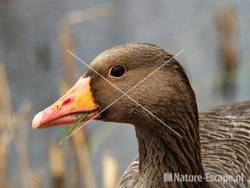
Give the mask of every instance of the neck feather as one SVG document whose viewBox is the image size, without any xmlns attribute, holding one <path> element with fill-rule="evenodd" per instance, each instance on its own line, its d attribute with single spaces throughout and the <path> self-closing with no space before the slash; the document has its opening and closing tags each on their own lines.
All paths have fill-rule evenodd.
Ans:
<svg viewBox="0 0 250 188">
<path fill-rule="evenodd" d="M 165 118 L 164 122 L 178 132 L 184 138 L 181 138 L 166 127 L 156 120 L 149 125 L 135 125 L 139 148 L 139 181 L 143 182 L 148 181 L 148 184 L 152 184 L 152 186 L 165 187 L 181 187 L 178 182 L 172 183 L 164 183 L 163 178 L 163 174 L 168 172 L 173 173 L 177 173 L 181 175 L 204 175 L 201 161 L 200 150 L 199 128 L 198 117 L 198 113 L 189 113 L 187 111 L 180 114 L 176 113 L 172 113 L 171 118 L 169 117 Z M 200 187 L 206 187 L 206 182 L 201 183 L 187 183 L 187 186 Z M 160 181 L 162 185 L 158 185 Z M 185 183 L 181 183 L 181 185 L 185 185 Z"/>
</svg>

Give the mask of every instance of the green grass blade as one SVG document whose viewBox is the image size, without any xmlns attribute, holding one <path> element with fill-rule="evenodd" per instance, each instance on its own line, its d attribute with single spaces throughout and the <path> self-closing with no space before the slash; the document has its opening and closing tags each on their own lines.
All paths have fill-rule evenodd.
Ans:
<svg viewBox="0 0 250 188">
<path fill-rule="evenodd" d="M 85 119 L 85 117 L 89 114 L 87 113 L 82 113 L 84 114 L 80 114 L 82 115 L 77 119 L 75 123 L 66 128 L 66 129 L 62 137 L 60 138 L 59 143 L 60 147 L 62 145 L 69 135 L 71 135 L 72 132 L 80 125 L 81 121 Z"/>
</svg>

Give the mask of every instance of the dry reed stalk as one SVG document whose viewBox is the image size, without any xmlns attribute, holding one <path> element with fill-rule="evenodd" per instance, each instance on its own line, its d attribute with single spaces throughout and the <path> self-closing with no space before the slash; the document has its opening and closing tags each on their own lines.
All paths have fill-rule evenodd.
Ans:
<svg viewBox="0 0 250 188">
<path fill-rule="evenodd" d="M 84 10 L 74 11 L 68 14 L 63 18 L 58 27 L 58 31 L 59 41 L 61 47 L 64 70 L 64 76 L 63 80 L 60 85 L 60 93 L 63 93 L 70 88 L 75 81 L 76 77 L 75 59 L 73 57 L 66 53 L 66 50 L 74 51 L 73 43 L 72 37 L 70 31 L 70 27 L 75 24 L 81 23 L 87 21 L 100 17 L 109 15 L 112 11 L 113 6 L 110 2 L 106 4 L 100 5 L 90 8 Z M 84 180 L 84 184 L 86 188 L 95 188 L 96 186 L 93 170 L 89 154 L 89 150 L 87 145 L 87 141 L 86 134 L 83 129 L 72 136 L 72 140 L 71 145 L 72 143 L 75 153 L 75 157 L 77 160 L 80 175 Z"/>
<path fill-rule="evenodd" d="M 103 187 L 106 188 L 115 188 L 117 184 L 118 180 L 118 165 L 116 161 L 113 156 L 109 153 L 107 153 L 106 155 L 105 153 L 103 160 L 102 160 L 103 178 Z"/>
<path fill-rule="evenodd" d="M 64 174 L 65 176 L 64 158 L 63 153 L 59 146 L 55 145 L 51 145 L 49 149 L 49 162 L 50 170 L 52 175 L 52 179 L 53 187 L 56 188 L 61 188 L 65 187 L 65 181 Z"/>
<path fill-rule="evenodd" d="M 236 91 L 236 87 L 237 69 L 239 65 L 239 56 L 237 32 L 237 28 L 238 24 L 237 17 L 234 7 L 231 6 L 227 7 L 221 8 L 217 11 L 215 19 L 217 28 L 218 41 L 219 61 L 221 68 L 222 66 L 221 83 L 221 90 L 224 97 L 229 98 L 233 97 Z"/>
<path fill-rule="evenodd" d="M 75 60 L 73 56 L 68 55 L 65 50 L 70 49 L 70 50 L 73 49 L 73 44 L 71 35 L 69 29 L 65 24 L 63 28 L 62 26 L 59 31 L 59 40 L 62 51 L 61 53 L 62 55 L 63 68 L 64 72 L 63 77 L 64 88 L 59 90 L 63 92 L 68 89 L 74 83 L 76 76 L 75 64 Z"/>
<path fill-rule="evenodd" d="M 73 42 L 70 30 L 70 27 L 76 24 L 98 18 L 99 17 L 107 16 L 107 15 L 111 14 L 113 7 L 111 3 L 107 3 L 105 4 L 99 5 L 87 9 L 74 11 L 69 13 L 63 18 L 58 27 L 59 44 L 61 47 L 62 53 L 61 51 L 63 61 L 64 77 L 64 81 L 67 85 L 71 86 L 74 82 L 77 75 L 76 74 L 74 63 L 76 59 L 72 56 L 66 53 L 66 50 L 72 50 L 73 52 Z"/>
<path fill-rule="evenodd" d="M 94 188 L 97 186 L 96 185 L 93 173 L 91 162 L 89 155 L 89 152 L 87 143 L 86 134 L 84 130 L 82 130 L 72 136 L 72 140 L 70 142 L 73 147 L 75 156 L 73 157 L 77 159 L 77 164 L 78 172 L 80 173 L 79 176 L 83 178 L 84 182 L 86 188 Z M 60 92 L 63 93 L 71 87 L 63 81 L 60 88 L 64 90 Z M 68 78 L 70 79 L 65 79 L 68 80 L 75 80 L 72 78 Z M 74 63 L 72 63 L 72 67 L 74 67 Z"/>
<path fill-rule="evenodd" d="M 89 153 L 87 148 L 87 144 L 86 137 L 84 130 L 82 130 L 78 132 L 78 133 L 73 135 L 71 143 L 74 149 L 75 158 L 77 159 L 78 169 L 79 175 L 84 181 L 85 187 L 88 188 L 96 188 L 91 162 L 89 159 Z M 66 57 L 70 55 L 64 53 L 63 57 L 64 75 L 64 81 L 62 81 L 60 89 L 60 93 L 63 93 L 71 87 L 74 82 L 76 77 L 75 64 L 75 60 L 72 58 Z M 61 30 L 61 38 L 60 38 L 62 49 L 68 49 L 72 50 L 73 49 L 72 40 L 70 34 L 69 32 L 68 34 L 68 28 Z M 84 162 L 85 166 L 82 166 Z M 82 160 L 84 159 L 85 161 Z M 90 169 L 88 170 L 85 169 Z"/>
<path fill-rule="evenodd" d="M 5 122 L 11 122 L 11 113 L 12 109 L 11 108 L 12 104 L 11 103 L 11 99 L 8 85 L 7 76 L 5 69 L 5 68 L 4 64 L 0 64 L 0 106 L 2 114 L 4 114 L 3 118 Z"/>
<path fill-rule="evenodd" d="M 89 153 L 87 152 L 81 152 L 83 149 L 87 147 L 85 134 L 84 130 L 82 130 L 72 136 L 72 138 L 71 142 L 70 142 L 74 149 L 74 156 L 77 160 L 77 166 L 79 174 L 78 175 L 80 178 L 81 176 L 84 181 L 85 185 L 85 187 L 90 188 L 95 188 L 95 182 L 92 170 L 88 171 L 84 169 L 88 168 L 92 169 L 90 160 L 88 160 L 89 158 Z M 59 32 L 59 38 L 61 49 L 63 50 L 62 55 L 63 53 L 63 61 L 64 73 L 63 80 L 60 86 L 60 93 L 66 93 L 64 92 L 70 88 L 70 87 L 74 82 L 76 77 L 75 64 L 75 59 L 73 59 L 73 57 L 66 54 L 64 50 L 68 49 L 71 50 L 73 49 L 73 45 L 72 38 L 70 34 L 68 24 L 61 26 Z M 87 164 L 86 165 L 88 166 L 83 167 L 82 164 L 83 163 L 82 158 L 85 158 Z"/>
<path fill-rule="evenodd" d="M 0 143 L 0 157 L 1 161 L 0 166 L 0 183 L 1 187 L 9 187 L 8 178 L 7 173 L 8 175 L 8 158 L 10 150 L 10 145 L 12 141 L 18 154 L 19 164 L 22 176 L 23 183 L 28 186 L 24 187 L 35 187 L 39 188 L 42 184 L 39 176 L 32 172 L 30 166 L 29 168 L 29 163 L 27 150 L 28 149 L 24 147 L 27 146 L 27 143 L 22 143 L 23 139 L 28 137 L 24 136 L 19 139 L 17 133 L 24 129 L 19 126 L 22 125 L 27 124 L 28 116 L 30 112 L 32 106 L 31 102 L 25 102 L 19 109 L 15 116 L 12 114 L 10 93 L 8 85 L 7 76 L 4 65 L 0 63 L 0 113 L 0 128 L 1 132 Z"/>
<path fill-rule="evenodd" d="M 14 117 L 13 118 L 12 132 L 14 132 L 15 138 L 13 141 L 15 148 L 17 152 L 20 171 L 24 187 L 31 188 L 35 187 L 38 188 L 42 188 L 43 186 L 42 180 L 40 175 L 33 170 L 31 168 L 29 163 L 28 150 L 28 130 L 23 127 L 25 125 L 29 124 L 28 121 L 28 115 L 29 115 L 32 108 L 32 103 L 29 101 L 25 101 L 18 110 Z"/>
<path fill-rule="evenodd" d="M 7 77 L 4 64 L 0 64 L 0 131 L 0 157 L 1 161 L 0 166 L 0 185 L 6 187 L 8 186 L 8 175 L 7 177 L 8 172 L 9 156 L 10 149 L 12 137 L 10 130 L 9 132 L 9 128 L 11 125 L 11 103 L 8 84 Z"/>
<path fill-rule="evenodd" d="M 95 180 L 90 158 L 89 155 L 89 151 L 87 143 L 86 132 L 85 134 L 84 130 L 80 130 L 82 131 L 79 131 L 70 138 L 72 138 L 71 142 L 70 142 L 73 147 L 75 156 L 73 157 L 77 159 L 77 167 L 79 172 L 80 172 L 79 176 L 83 178 L 84 182 L 86 188 L 95 188 L 96 186 Z M 68 89 L 70 87 L 66 87 L 66 84 L 62 84 L 61 87 L 62 88 Z"/>
<path fill-rule="evenodd" d="M 2 134 L 4 135 L 1 135 L 0 144 L 0 157 L 1 161 L 0 166 L 0 187 L 10 187 L 9 182 L 8 175 L 7 177 L 8 172 L 9 156 L 9 147 L 11 142 L 11 138 L 6 134 Z"/>
<path fill-rule="evenodd" d="M 59 31 L 61 27 L 64 27 L 64 25 L 68 25 L 67 27 L 69 28 L 74 25 L 88 21 L 96 19 L 100 17 L 111 15 L 113 11 L 113 4 L 111 3 L 107 3 L 99 5 L 98 5 L 86 9 L 73 11 L 67 14 L 62 20 L 59 25 Z"/>
<path fill-rule="evenodd" d="M 43 187 L 41 176 L 31 169 L 29 162 L 28 151 L 28 133 L 27 129 L 24 129 L 23 126 L 28 124 L 28 115 L 30 112 L 32 107 L 32 103 L 28 101 L 25 101 L 21 106 L 13 119 L 13 130 L 11 130 L 15 132 L 15 138 L 13 141 L 15 148 L 17 152 L 19 165 L 20 169 L 20 173 L 23 181 L 24 187 L 32 188 L 34 187 L 39 188 Z"/>
<path fill-rule="evenodd" d="M 89 150 L 86 142 L 86 138 L 84 132 L 82 131 L 77 132 L 72 138 L 74 144 L 73 144 L 77 159 L 80 173 L 83 178 L 85 187 L 88 188 L 93 188 L 97 187 L 96 184 L 94 176 L 93 169 L 91 161 L 89 154 Z"/>
</svg>

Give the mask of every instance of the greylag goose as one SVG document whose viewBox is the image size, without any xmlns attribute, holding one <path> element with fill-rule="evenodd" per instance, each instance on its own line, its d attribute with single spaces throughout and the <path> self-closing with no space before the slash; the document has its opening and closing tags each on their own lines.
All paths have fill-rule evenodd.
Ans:
<svg viewBox="0 0 250 188">
<path fill-rule="evenodd" d="M 121 178 L 118 187 L 123 188 L 138 188 L 203 187 L 248 187 L 250 175 L 250 102 L 246 102 L 218 107 L 205 113 L 198 113 L 195 95 L 182 66 L 168 53 L 163 49 L 155 45 L 144 43 L 131 43 L 125 45 L 121 45 L 105 51 L 99 55 L 92 61 L 88 70 L 66 94 L 53 104 L 35 116 L 32 123 L 34 128 L 44 128 L 59 125 L 71 124 L 83 113 L 89 112 L 84 121 L 94 118 L 103 121 L 128 123 L 134 125 L 135 130 L 138 141 L 139 155 L 134 162 L 130 165 Z"/>
</svg>

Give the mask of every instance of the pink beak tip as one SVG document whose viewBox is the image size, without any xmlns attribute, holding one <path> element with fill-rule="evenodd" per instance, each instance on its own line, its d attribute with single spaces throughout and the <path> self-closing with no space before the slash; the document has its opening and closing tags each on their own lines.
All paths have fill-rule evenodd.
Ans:
<svg viewBox="0 0 250 188">
<path fill-rule="evenodd" d="M 34 116 L 34 117 L 32 121 L 32 128 L 34 129 L 38 128 L 41 124 L 42 117 L 42 113 L 40 112 L 38 113 Z"/>
</svg>

